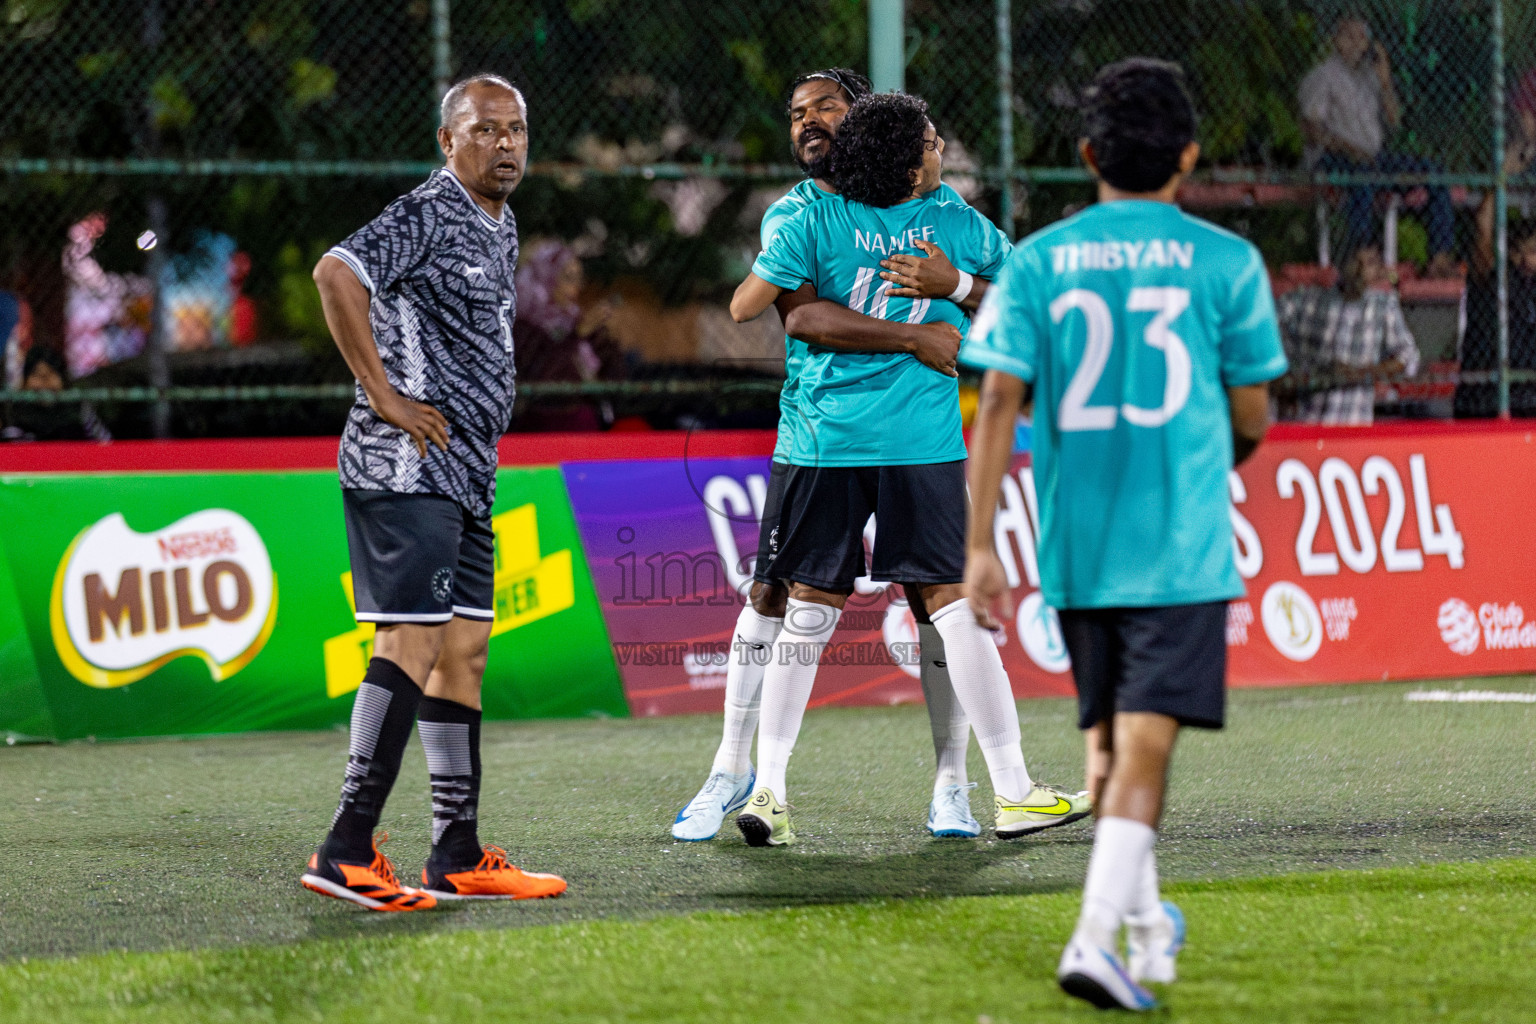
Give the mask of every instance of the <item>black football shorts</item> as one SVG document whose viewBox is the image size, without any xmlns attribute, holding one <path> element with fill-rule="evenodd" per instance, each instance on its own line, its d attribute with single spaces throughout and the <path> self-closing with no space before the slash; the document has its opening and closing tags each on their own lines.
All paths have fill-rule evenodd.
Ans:
<svg viewBox="0 0 1536 1024">
<path fill-rule="evenodd" d="M 357 621 L 382 624 L 409 623 L 423 624 L 446 623 L 455 616 L 482 621 L 493 621 L 494 538 L 489 517 L 475 517 L 453 499 L 438 495 L 343 489 L 344 516 L 352 571 Z"/>
<path fill-rule="evenodd" d="M 1116 712 L 1154 712 L 1174 718 L 1185 726 L 1218 729 L 1224 725 L 1227 601 L 1143 608 L 1065 609 L 1058 612 L 1079 698 L 1079 725 L 1082 730 L 1111 719 Z"/>
<path fill-rule="evenodd" d="M 963 460 L 943 463 L 868 467 L 821 467 L 775 466 L 762 525 L 756 578 L 765 582 L 784 580 L 799 582 L 830 592 L 851 592 L 855 580 L 867 573 L 876 581 L 921 584 L 958 583 L 963 579 L 967 497 Z M 876 531 L 871 564 L 866 568 L 863 532 L 871 514 L 875 515 Z"/>
</svg>

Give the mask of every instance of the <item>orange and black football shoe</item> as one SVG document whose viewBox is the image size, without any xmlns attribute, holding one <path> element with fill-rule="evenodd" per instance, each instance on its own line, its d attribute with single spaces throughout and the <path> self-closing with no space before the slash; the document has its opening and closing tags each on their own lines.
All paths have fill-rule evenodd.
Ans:
<svg viewBox="0 0 1536 1024">
<path fill-rule="evenodd" d="M 304 887 L 323 895 L 352 902 L 371 910 L 384 911 L 407 911 L 429 909 L 436 905 L 436 899 L 430 894 L 415 888 L 401 885 L 389 860 L 378 848 L 388 837 L 386 833 L 374 838 L 371 861 L 366 862 L 328 857 L 325 844 L 311 858 L 300 881 Z"/>
<path fill-rule="evenodd" d="M 430 859 L 422 874 L 425 891 L 440 900 L 508 900 L 553 897 L 563 893 L 568 885 L 557 875 L 524 871 L 508 862 L 505 851 L 495 846 L 486 846 L 477 865 L 456 870 L 444 870 Z"/>
</svg>

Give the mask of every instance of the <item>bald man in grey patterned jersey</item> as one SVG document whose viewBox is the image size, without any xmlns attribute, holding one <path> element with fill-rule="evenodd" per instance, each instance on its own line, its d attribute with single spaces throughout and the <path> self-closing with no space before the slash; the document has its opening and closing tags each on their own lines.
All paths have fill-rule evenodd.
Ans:
<svg viewBox="0 0 1536 1024">
<path fill-rule="evenodd" d="M 342 437 L 339 464 L 357 620 L 377 624 L 373 656 L 354 703 L 348 760 L 340 800 L 327 838 L 311 859 L 300 881 L 313 891 L 377 910 L 417 910 L 447 899 L 511 899 L 559 895 L 566 883 L 554 875 L 520 871 L 498 847 L 482 847 L 477 830 L 480 764 L 481 687 L 493 618 L 494 543 L 491 523 L 498 441 L 508 424 L 514 399 L 512 323 L 515 312 L 516 223 L 504 204 L 524 174 L 528 143 L 526 106 L 520 91 L 496 75 L 477 75 L 454 86 L 443 99 L 438 140 L 447 165 L 324 255 L 314 273 L 330 331 L 357 380 L 356 400 Z M 417 719 L 432 786 L 433 842 L 419 888 L 402 884 L 372 838 Z"/>
</svg>

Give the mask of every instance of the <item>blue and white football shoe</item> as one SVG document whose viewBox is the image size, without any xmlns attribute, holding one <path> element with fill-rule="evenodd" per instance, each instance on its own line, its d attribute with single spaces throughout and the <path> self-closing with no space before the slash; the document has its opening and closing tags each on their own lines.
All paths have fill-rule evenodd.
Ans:
<svg viewBox="0 0 1536 1024">
<path fill-rule="evenodd" d="M 934 797 L 930 805 L 926 828 L 936 837 L 959 837 L 974 838 L 980 834 L 980 824 L 971 813 L 969 801 L 970 790 L 977 788 L 976 782 L 965 784 L 952 784 L 935 791 Z"/>
<path fill-rule="evenodd" d="M 1176 979 L 1175 959 L 1185 943 L 1186 925 L 1182 913 L 1174 903 L 1164 900 L 1155 915 L 1145 923 L 1127 919 L 1127 961 L 1130 977 L 1139 982 L 1173 983 Z"/>
<path fill-rule="evenodd" d="M 726 816 L 744 807 L 751 795 L 755 781 L 755 769 L 749 766 L 748 772 L 738 774 L 713 772 L 692 800 L 677 814 L 671 831 L 675 839 L 686 841 L 704 841 L 714 838 L 718 833 Z"/>
<path fill-rule="evenodd" d="M 1066 948 L 1059 964 L 1057 976 L 1060 987 L 1068 994 L 1088 1002 L 1100 1009 L 1118 1008 L 1134 1011 L 1147 1011 L 1159 1007 L 1153 994 L 1133 979 L 1121 959 L 1113 950 L 1099 945 L 1079 931 Z"/>
</svg>

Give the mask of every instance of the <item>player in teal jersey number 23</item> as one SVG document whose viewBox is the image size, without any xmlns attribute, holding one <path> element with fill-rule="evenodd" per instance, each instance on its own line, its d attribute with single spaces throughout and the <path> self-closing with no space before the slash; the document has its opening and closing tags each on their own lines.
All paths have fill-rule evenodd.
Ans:
<svg viewBox="0 0 1536 1024">
<path fill-rule="evenodd" d="M 1039 559 L 1043 597 L 1060 614 L 1089 748 L 1089 783 L 1099 815 L 1079 923 L 1057 969 L 1061 988 L 1098 1006 L 1145 1010 L 1157 1003 L 1142 983 L 1174 981 L 1174 957 L 1183 943 L 1183 916 L 1159 897 L 1153 847 L 1172 749 L 1181 726 L 1220 728 L 1224 718 L 1226 602 L 1244 592 L 1233 562 L 1228 489 L 1230 468 L 1253 451 L 1267 426 L 1267 383 L 1286 369 L 1265 269 L 1257 249 L 1242 239 L 1182 212 L 1173 204 L 1177 186 L 1198 160 L 1193 108 L 1176 65 L 1137 59 L 1103 68 L 1085 94 L 1083 158 L 1098 178 L 1099 204 L 1021 242 L 984 302 L 960 359 L 987 369 L 971 450 L 970 481 L 973 504 L 965 580 L 977 619 L 990 624 L 1006 595 L 1006 581 L 993 547 L 993 520 L 1026 382 L 1035 386 L 1033 466 L 1040 503 Z M 1129 964 L 1118 953 L 1121 926 L 1128 932 Z"/>
</svg>

